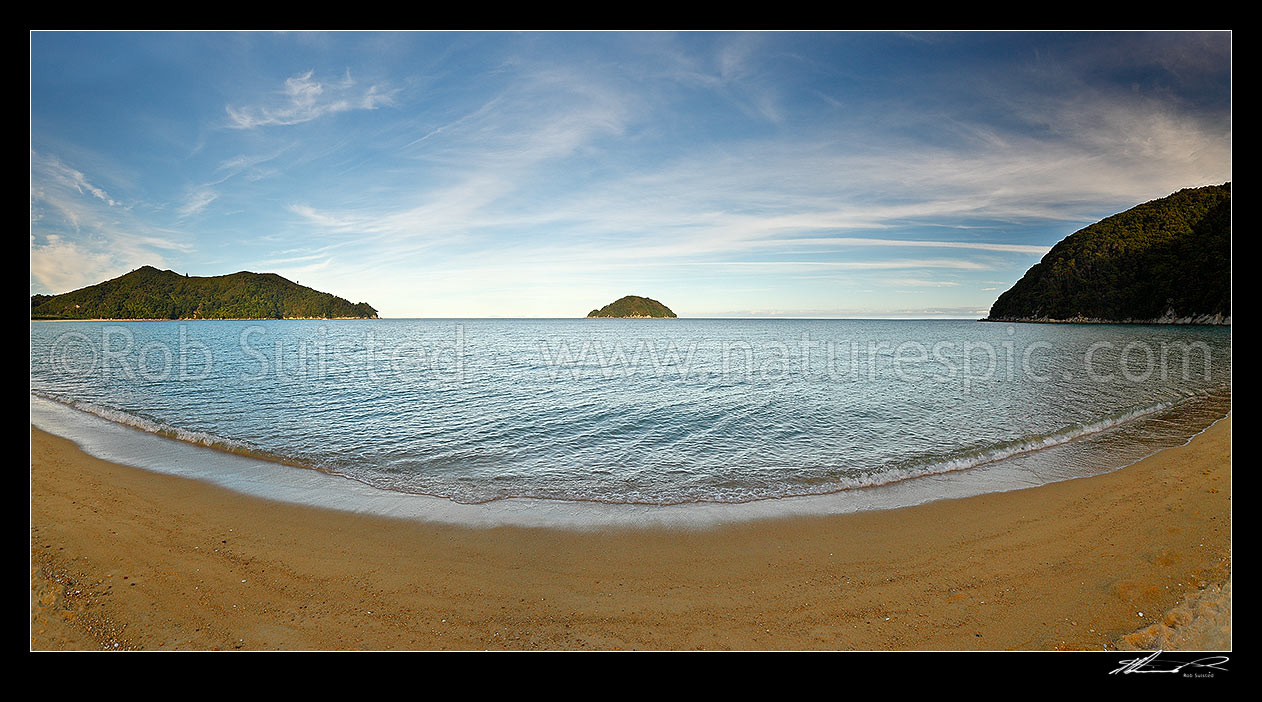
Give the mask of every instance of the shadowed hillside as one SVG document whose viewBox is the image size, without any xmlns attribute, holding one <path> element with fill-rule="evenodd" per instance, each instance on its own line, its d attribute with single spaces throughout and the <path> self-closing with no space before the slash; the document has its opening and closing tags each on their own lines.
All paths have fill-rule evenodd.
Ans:
<svg viewBox="0 0 1262 702">
<path fill-rule="evenodd" d="M 1230 182 L 1223 185 L 1181 190 L 1165 198 L 1145 203 L 1089 226 L 1062 240 L 992 305 L 987 321 L 1078 321 L 1231 324 L 1231 197 Z"/>
<path fill-rule="evenodd" d="M 267 319 L 290 318 L 377 318 L 377 311 L 366 303 L 353 304 L 342 298 L 305 287 L 272 273 L 240 272 L 224 276 L 194 277 L 145 266 L 120 277 L 56 296 L 36 295 L 31 296 L 31 319 Z"/>
</svg>

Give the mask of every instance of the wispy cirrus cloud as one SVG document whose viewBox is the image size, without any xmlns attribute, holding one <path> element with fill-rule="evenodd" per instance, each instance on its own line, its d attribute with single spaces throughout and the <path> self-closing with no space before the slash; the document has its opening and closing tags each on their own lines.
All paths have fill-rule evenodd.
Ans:
<svg viewBox="0 0 1262 702">
<path fill-rule="evenodd" d="M 1051 247 L 1043 245 L 1028 245 L 987 242 L 940 240 L 863 238 L 859 237 L 814 237 L 798 239 L 776 239 L 776 244 L 782 246 L 837 246 L 937 248 L 957 249 L 1043 255 L 1050 251 Z"/>
<path fill-rule="evenodd" d="M 222 161 L 213 171 L 214 178 L 206 182 L 188 187 L 180 201 L 174 208 L 178 216 L 182 220 L 201 214 L 213 203 L 221 198 L 227 182 L 238 177 L 252 183 L 275 174 L 275 170 L 264 169 L 259 166 L 279 157 L 285 148 L 272 153 L 263 155 L 249 155 L 241 154 Z"/>
<path fill-rule="evenodd" d="M 112 278 L 144 265 L 152 265 L 159 268 L 168 266 L 168 255 L 172 253 L 186 253 L 192 249 L 189 245 L 156 237 L 137 236 L 108 225 L 86 237 L 49 233 L 30 237 L 30 271 L 32 279 L 32 291 L 55 293 L 65 292 Z"/>
<path fill-rule="evenodd" d="M 80 195 L 89 195 L 111 207 L 122 205 L 102 188 L 90 182 L 84 173 L 67 165 L 54 155 L 41 153 L 31 150 L 30 155 L 32 194 L 32 201 L 42 201 L 55 207 L 60 211 L 77 227 L 82 212 L 77 208 L 68 206 L 64 199 L 57 195 L 68 194 L 71 190 Z"/>
<path fill-rule="evenodd" d="M 1148 167 L 1137 169 L 1128 148 L 1130 130 L 1166 122 L 1160 115 L 1129 109 L 1130 119 L 1105 125 L 1092 124 L 1072 139 L 1043 139 L 1026 135 L 978 136 L 954 146 L 929 146 L 908 142 L 861 148 L 820 140 L 746 141 L 717 150 L 694 149 L 666 162 L 593 183 L 580 183 L 562 197 L 531 202 L 512 199 L 537 162 L 526 158 L 507 170 L 504 163 L 471 157 L 459 171 L 460 185 L 417 194 L 420 205 L 396 209 L 383 202 L 343 208 L 293 204 L 289 210 L 325 233 L 375 237 L 384 262 L 410 254 L 418 241 L 456 233 L 470 234 L 508 226 L 549 231 L 549 245 L 529 242 L 530 251 L 553 260 L 602 259 L 662 261 L 737 257 L 752 251 L 794 255 L 807 250 L 863 249 L 885 258 L 902 257 L 909 248 L 948 249 L 965 256 L 973 252 L 1042 256 L 1050 245 L 1004 241 L 1009 230 L 1030 222 L 1065 222 L 1065 231 L 1101 216 L 1100 203 L 1134 204 L 1212 175 L 1184 157 L 1187 152 L 1204 153 L 1208 162 L 1221 166 L 1225 146 L 1216 137 L 1187 121 L 1161 135 L 1178 141 L 1149 156 Z M 1098 129 L 1118 131 L 1109 151 Z M 926 227 L 969 234 L 928 236 Z M 530 255 L 515 242 L 506 243 L 515 256 Z M 474 148 L 470 142 L 455 142 L 446 148 Z M 1102 104 L 1097 112 L 1125 112 Z"/>
<path fill-rule="evenodd" d="M 239 175 L 243 175 L 248 181 L 256 181 L 264 177 L 276 173 L 275 169 L 264 169 L 261 165 L 276 160 L 291 147 L 285 146 L 265 154 L 240 154 L 224 160 L 216 167 L 214 172 L 218 177 L 213 184 L 219 184 Z"/>
<path fill-rule="evenodd" d="M 107 242 L 119 241 L 160 256 L 177 250 L 121 236 L 129 229 L 161 238 L 196 221 L 199 264 L 300 273 L 304 282 L 372 301 L 386 314 L 565 314 L 567 300 L 640 290 L 674 295 L 677 309 L 700 312 L 738 308 L 789 310 L 880 309 L 880 295 L 898 293 L 897 309 L 984 307 L 1057 240 L 1091 221 L 1176 190 L 1230 179 L 1230 41 L 1215 35 L 932 34 L 914 43 L 892 33 L 720 33 L 360 35 L 259 36 L 273 50 L 242 53 L 215 38 L 183 68 L 244 67 L 247 73 L 206 73 L 229 98 L 188 97 L 188 80 L 152 87 L 174 91 L 170 132 L 182 138 L 180 151 L 165 153 L 146 135 L 126 143 L 78 123 L 74 135 L 95 135 L 94 151 L 144 177 L 133 187 L 75 150 L 70 136 L 49 142 L 62 161 L 32 167 L 32 246 L 117 265 Z M 53 124 L 81 119 L 62 107 L 64 65 L 32 77 L 57 89 L 32 98 Z M 103 100 L 108 112 L 126 113 L 126 89 Z M 253 92 L 240 92 L 251 76 L 274 76 Z"/>
<path fill-rule="evenodd" d="M 311 121 L 325 115 L 354 110 L 373 110 L 392 103 L 396 92 L 379 85 L 371 85 L 364 89 L 358 89 L 348 70 L 341 80 L 329 83 L 323 83 L 314 79 L 314 70 L 285 79 L 284 86 L 268 104 L 238 107 L 227 105 L 225 109 L 229 117 L 229 127 L 236 129 L 253 129 L 259 127 L 293 125 Z"/>
<path fill-rule="evenodd" d="M 54 293 L 65 292 L 113 277 L 132 268 L 156 261 L 153 256 L 144 256 L 143 261 L 131 260 L 131 256 L 119 256 L 118 252 L 85 244 L 53 234 L 37 242 L 35 236 L 31 237 L 30 274 L 46 291 Z"/>
<path fill-rule="evenodd" d="M 198 214 L 204 210 L 219 197 L 219 193 L 208 187 L 200 187 L 192 190 L 186 197 L 183 203 L 176 209 L 181 218 L 186 218 Z"/>
<path fill-rule="evenodd" d="M 31 150 L 30 215 L 31 219 L 30 250 L 31 288 L 46 292 L 63 292 L 119 275 L 142 265 L 165 265 L 169 253 L 190 251 L 191 247 L 181 233 L 155 226 L 113 197 L 91 177 L 57 156 Z"/>
<path fill-rule="evenodd" d="M 982 262 L 959 259 L 900 259 L 873 261 L 827 261 L 805 260 L 779 261 L 694 261 L 678 263 L 684 266 L 709 266 L 732 267 L 750 266 L 768 268 L 786 268 L 805 267 L 828 268 L 839 270 L 877 270 L 928 269 L 939 268 L 965 270 L 986 270 L 992 267 Z"/>
<path fill-rule="evenodd" d="M 86 192 L 112 207 L 119 204 L 102 189 L 89 182 L 83 173 L 67 166 L 55 157 L 50 156 L 42 161 L 46 172 L 51 174 L 55 178 L 74 187 L 80 193 Z"/>
</svg>

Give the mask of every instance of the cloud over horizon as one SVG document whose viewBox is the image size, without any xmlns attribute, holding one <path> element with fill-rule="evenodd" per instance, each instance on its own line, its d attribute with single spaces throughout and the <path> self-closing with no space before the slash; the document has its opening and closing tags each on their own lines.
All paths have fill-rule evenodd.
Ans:
<svg viewBox="0 0 1262 702">
<path fill-rule="evenodd" d="M 242 107 L 226 106 L 230 127 L 236 129 L 253 129 L 258 127 L 295 125 L 314 120 L 324 115 L 354 110 L 373 110 L 392 103 L 393 92 L 374 84 L 365 89 L 356 90 L 356 82 L 352 79 L 348 68 L 344 78 L 333 83 L 321 83 L 313 78 L 314 70 L 286 78 L 283 87 L 268 104 Z"/>
<path fill-rule="evenodd" d="M 117 75 L 104 93 L 63 104 L 57 33 L 36 33 L 32 49 L 32 291 L 152 259 L 205 275 L 266 267 L 343 296 L 372 301 L 385 315 L 580 315 L 596 301 L 634 289 L 673 299 L 676 312 L 882 310 L 984 308 L 1060 238 L 1100 218 L 1184 187 L 1223 183 L 1231 176 L 1230 33 L 930 34 L 911 38 L 891 33 L 526 33 L 522 35 L 467 33 L 333 34 L 305 44 L 290 37 L 247 34 L 249 49 L 227 62 L 229 36 L 191 33 L 184 58 L 145 75 Z M 172 112 L 146 114 L 144 131 L 127 121 L 80 127 L 81 114 L 121 114 L 136 91 L 161 95 Z M 164 37 L 90 37 L 124 56 Z"/>
</svg>

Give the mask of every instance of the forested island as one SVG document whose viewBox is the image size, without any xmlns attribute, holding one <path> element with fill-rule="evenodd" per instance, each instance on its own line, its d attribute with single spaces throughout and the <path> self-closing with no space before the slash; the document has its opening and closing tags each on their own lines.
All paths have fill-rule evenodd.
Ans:
<svg viewBox="0 0 1262 702">
<path fill-rule="evenodd" d="M 586 317 L 591 318 L 677 318 L 676 314 L 660 302 L 649 298 L 636 296 L 625 296 L 597 310 L 592 310 Z"/>
<path fill-rule="evenodd" d="M 1231 191 L 1229 182 L 1222 185 L 1183 189 L 1170 196 L 1144 203 L 1075 232 L 1056 245 L 1012 287 L 997 299 L 985 321 L 1171 323 L 1176 324 L 1231 324 Z"/>
<path fill-rule="evenodd" d="M 31 300 L 31 319 L 278 319 L 305 318 L 377 318 L 377 311 L 367 303 L 352 304 L 345 299 L 300 285 L 274 273 L 237 272 L 229 275 L 201 277 L 182 275 L 173 271 L 145 266 L 117 278 L 59 295 L 32 295 Z"/>
</svg>

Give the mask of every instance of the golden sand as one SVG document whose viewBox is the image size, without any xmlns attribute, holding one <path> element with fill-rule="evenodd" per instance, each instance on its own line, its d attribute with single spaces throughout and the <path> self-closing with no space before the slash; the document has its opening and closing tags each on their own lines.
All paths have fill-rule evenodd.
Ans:
<svg viewBox="0 0 1262 702">
<path fill-rule="evenodd" d="M 700 529 L 611 529 L 590 532 L 541 528 L 465 528 L 321 510 L 241 495 L 210 484 L 101 461 L 80 451 L 72 442 L 31 428 L 32 649 L 774 649 L 911 650 L 1098 649 L 1160 641 L 1190 648 L 1219 648 L 1230 641 L 1230 421 L 1229 417 L 1189 442 L 1107 475 L 893 510 L 814 518 L 791 518 Z M 1227 589 L 1226 619 L 1197 620 L 1207 601 L 1219 601 Z M 1160 622 L 1181 628 L 1178 634 L 1143 636 Z"/>
</svg>

